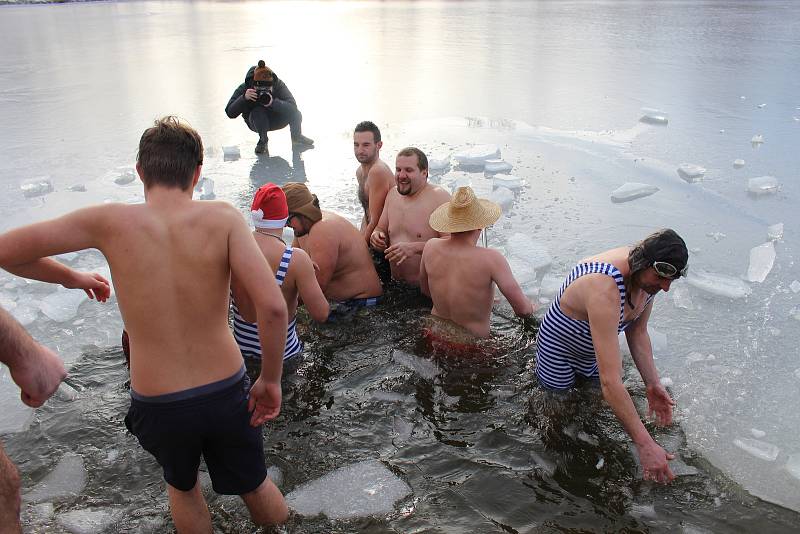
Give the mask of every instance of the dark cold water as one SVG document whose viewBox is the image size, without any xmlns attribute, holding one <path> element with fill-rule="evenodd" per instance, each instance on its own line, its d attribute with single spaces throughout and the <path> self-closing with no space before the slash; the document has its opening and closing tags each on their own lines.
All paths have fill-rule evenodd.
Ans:
<svg viewBox="0 0 800 534">
<path fill-rule="evenodd" d="M 799 287 L 797 216 L 800 126 L 800 6 L 792 2 L 469 2 L 239 3 L 128 2 L 0 7 L 0 211 L 3 230 L 99 201 L 143 201 L 141 183 L 114 183 L 131 170 L 140 133 L 158 115 L 178 113 L 199 129 L 207 147 L 203 176 L 214 181 L 214 194 L 247 211 L 254 190 L 265 182 L 306 181 L 327 207 L 359 220 L 350 132 L 358 120 L 374 119 L 384 132 L 383 159 L 391 165 L 401 147 L 417 144 L 432 158 L 446 159 L 475 144 L 494 144 L 523 183 L 501 220 L 488 233 L 488 245 L 506 251 L 527 293 L 547 307 L 553 287 L 575 261 L 591 253 L 634 241 L 664 225 L 683 234 L 691 250 L 691 276 L 657 298 L 651 321 L 657 365 L 677 401 L 676 424 L 666 430 L 649 427 L 658 441 L 678 455 L 676 482 L 666 487 L 643 482 L 624 432 L 591 386 L 557 400 L 532 387 L 535 323 L 522 325 L 501 300 L 493 318 L 497 356 L 465 359 L 432 352 L 421 335 L 427 309 L 419 298 L 393 291 L 384 306 L 344 324 L 302 327 L 307 357 L 284 380 L 284 412 L 265 428 L 268 462 L 279 469 L 285 494 L 344 465 L 378 459 L 413 490 L 384 515 L 346 520 L 293 516 L 289 532 L 787 532 L 800 525 L 800 420 Z M 41 341 L 58 350 L 70 368 L 69 386 L 36 413 L 22 407 L 5 369 L 0 374 L 0 434 L 24 479 L 24 526 L 31 532 L 168 532 L 172 529 L 159 467 L 123 428 L 128 403 L 127 374 L 118 344 L 121 321 L 114 301 L 102 306 L 62 290 L 1 275 L 0 302 Z M 286 131 L 270 135 L 270 157 L 255 158 L 255 136 L 222 110 L 249 65 L 263 57 L 288 84 L 304 112 L 304 133 L 316 139 L 317 149 L 293 154 Z M 239 500 L 214 496 L 202 478 L 219 532 L 253 532 Z M 744 281 L 752 249 L 768 241 L 768 226 L 784 222 L 784 232 L 773 244 L 776 257 L 762 282 Z M 483 172 L 455 166 L 431 179 L 449 188 L 464 183 L 487 188 Z M 627 181 L 656 186 L 659 192 L 627 203 L 611 203 L 610 193 Z M 92 251 L 60 258 L 73 267 L 107 271 L 103 257 Z M 515 245 L 522 235 L 547 250 L 550 265 L 531 270 L 535 257 Z M 625 381 L 638 407 L 645 411 L 644 386 L 627 357 Z M 747 194 L 748 179 L 765 175 L 777 178 L 779 190 L 758 196 Z M 706 168 L 702 182 L 686 183 L 675 171 L 684 162 Z M 645 106 L 667 113 L 668 126 L 639 122 Z M 57 465 L 63 466 L 60 492 L 42 487 Z M 49 181 L 52 191 L 26 197 L 21 186 Z M 223 147 L 238 147 L 239 157 L 225 156 Z"/>
</svg>

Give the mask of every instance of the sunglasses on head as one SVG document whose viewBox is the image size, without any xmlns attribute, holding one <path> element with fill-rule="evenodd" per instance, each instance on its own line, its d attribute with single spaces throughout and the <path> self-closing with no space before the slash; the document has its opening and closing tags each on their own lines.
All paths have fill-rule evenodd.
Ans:
<svg viewBox="0 0 800 534">
<path fill-rule="evenodd" d="M 688 264 L 680 271 L 673 265 L 667 262 L 657 261 L 653 262 L 652 266 L 656 272 L 660 277 L 672 279 L 676 279 L 686 275 L 688 271 Z"/>
</svg>

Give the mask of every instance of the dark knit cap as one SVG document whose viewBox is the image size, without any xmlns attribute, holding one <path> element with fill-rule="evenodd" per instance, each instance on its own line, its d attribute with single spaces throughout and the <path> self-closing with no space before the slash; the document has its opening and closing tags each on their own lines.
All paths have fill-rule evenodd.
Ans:
<svg viewBox="0 0 800 534">
<path fill-rule="evenodd" d="M 685 268 L 688 262 L 688 251 L 684 241 L 673 229 L 660 229 L 632 247 L 629 253 L 628 259 L 632 274 L 650 267 L 655 262 L 665 262 L 674 266 L 679 273 Z"/>
</svg>

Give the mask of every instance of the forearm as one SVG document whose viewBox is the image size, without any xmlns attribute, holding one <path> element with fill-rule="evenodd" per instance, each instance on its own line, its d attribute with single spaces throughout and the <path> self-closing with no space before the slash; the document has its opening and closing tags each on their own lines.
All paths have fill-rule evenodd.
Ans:
<svg viewBox="0 0 800 534">
<path fill-rule="evenodd" d="M 647 385 L 656 384 L 659 380 L 658 374 L 653 357 L 651 341 L 649 336 L 646 332 L 628 340 L 632 358 L 646 386 Z"/>
<path fill-rule="evenodd" d="M 34 261 L 17 265 L 4 265 L 3 268 L 14 275 L 30 279 L 38 280 L 44 282 L 61 284 L 67 287 L 73 284 L 76 276 L 76 272 L 70 268 L 50 258 L 41 258 Z"/>
<path fill-rule="evenodd" d="M 32 353 L 32 349 L 36 343 L 19 323 L 7 312 L 0 307 L 0 361 L 12 369 L 20 365 L 22 359 L 27 354 Z"/>
<path fill-rule="evenodd" d="M 229 118 L 233 119 L 244 113 L 248 111 L 251 106 L 250 102 L 244 98 L 244 94 L 238 96 L 231 99 L 226 107 L 225 111 Z"/>
<path fill-rule="evenodd" d="M 601 379 L 601 383 L 603 396 L 622 425 L 635 444 L 639 447 L 646 445 L 653 440 L 644 426 L 629 394 L 619 379 L 605 381 Z"/>
<path fill-rule="evenodd" d="M 281 378 L 284 352 L 286 343 L 287 323 L 287 312 L 285 306 L 283 308 L 275 307 L 268 312 L 259 311 L 257 318 L 259 337 L 262 349 L 262 355 L 260 376 L 262 380 L 273 383 L 279 383 Z"/>
</svg>

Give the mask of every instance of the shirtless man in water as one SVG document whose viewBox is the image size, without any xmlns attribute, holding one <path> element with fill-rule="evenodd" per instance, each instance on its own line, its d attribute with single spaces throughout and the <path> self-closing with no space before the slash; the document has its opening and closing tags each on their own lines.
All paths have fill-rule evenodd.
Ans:
<svg viewBox="0 0 800 534">
<path fill-rule="evenodd" d="M 162 466 L 175 527 L 179 533 L 212 533 L 212 521 L 197 479 L 201 455 L 205 458 L 215 492 L 242 496 L 256 524 L 282 523 L 289 513 L 279 489 L 267 478 L 261 424 L 277 416 L 281 405 L 281 371 L 287 325 L 287 308 L 274 276 L 238 209 L 223 201 L 193 201 L 192 193 L 201 173 L 204 146 L 197 132 L 175 117 L 165 117 L 144 132 L 140 140 L 136 168 L 144 184 L 144 204 L 108 203 L 78 210 L 56 219 L 17 229 L 0 236 L 0 266 L 20 276 L 69 285 L 70 272 L 49 256 L 95 247 L 103 253 L 111 269 L 120 310 L 129 336 L 131 353 L 131 404 L 125 424 Z M 242 357 L 228 324 L 230 273 L 242 282 L 255 307 L 263 356 L 260 376 L 250 388 Z"/>
<path fill-rule="evenodd" d="M 635 245 L 612 249 L 582 260 L 567 277 L 564 289 L 551 305 L 541 324 L 537 340 L 536 377 L 542 387 L 554 390 L 566 390 L 573 387 L 577 377 L 599 382 L 604 397 L 637 448 L 645 479 L 665 483 L 675 478 L 667 462 L 675 456 L 666 452 L 648 433 L 622 380 L 622 361 L 619 351 L 618 334 L 624 331 L 633 360 L 645 385 L 649 413 L 655 413 L 657 426 L 671 425 L 674 402 L 660 381 L 653 357 L 652 347 L 647 327 L 656 293 L 670 290 L 671 284 L 686 273 L 688 253 L 684 240 L 669 228 L 654 233 Z"/>
<path fill-rule="evenodd" d="M 292 245 L 302 249 L 310 256 L 317 269 L 317 280 L 326 298 L 349 308 L 370 307 L 376 305 L 380 300 L 383 290 L 367 246 L 360 233 L 348 220 L 333 212 L 320 210 L 318 198 L 310 192 L 305 184 L 290 182 L 283 186 L 288 208 L 288 218 L 286 224 L 294 230 L 295 239 Z"/>
<path fill-rule="evenodd" d="M 382 251 L 390 262 L 392 278 L 414 286 L 419 286 L 421 256 L 425 243 L 430 239 L 446 235 L 431 228 L 429 224 L 430 215 L 440 205 L 449 201 L 450 194 L 442 188 L 428 183 L 428 161 L 424 153 L 416 147 L 407 147 L 397 154 L 395 177 L 396 187 L 389 191 L 381 217 L 370 239 L 371 246 L 378 251 Z"/>
<path fill-rule="evenodd" d="M 356 126 L 354 132 L 354 154 L 360 164 L 356 171 L 356 176 L 358 183 L 358 197 L 364 210 L 364 215 L 361 225 L 361 230 L 365 240 L 368 244 L 371 235 L 380 218 L 384 205 L 387 193 L 395 186 L 394 174 L 388 165 L 379 158 L 379 153 L 382 146 L 381 134 L 379 129 L 372 121 L 363 121 Z"/>
<path fill-rule="evenodd" d="M 432 315 L 455 323 L 476 337 L 483 338 L 488 337 L 490 332 L 490 316 L 494 299 L 494 283 L 508 300 L 517 316 L 528 317 L 535 311 L 535 306 L 524 294 L 514 278 L 509 265 L 504 256 L 496 250 L 476 246 L 481 230 L 497 221 L 501 214 L 501 207 L 487 200 L 476 198 L 470 187 L 460 187 L 450 201 L 437 208 L 430 217 L 430 226 L 437 231 L 450 234 L 449 239 L 431 239 L 424 246 L 420 264 L 420 285 L 423 293 L 429 293 L 433 302 Z"/>
</svg>

